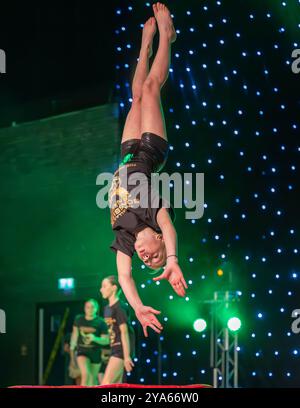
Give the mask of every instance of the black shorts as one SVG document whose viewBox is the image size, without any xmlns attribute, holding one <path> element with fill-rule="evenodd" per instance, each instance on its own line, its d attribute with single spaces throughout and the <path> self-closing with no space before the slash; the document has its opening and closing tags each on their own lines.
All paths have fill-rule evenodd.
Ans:
<svg viewBox="0 0 300 408">
<path fill-rule="evenodd" d="M 152 133 L 148 132 L 142 134 L 141 139 L 130 139 L 126 141 L 121 144 L 121 160 L 123 161 L 126 155 L 133 154 L 133 156 L 130 160 L 130 163 L 139 163 L 145 165 L 149 168 L 150 172 L 158 172 L 162 170 L 167 160 L 169 149 L 169 145 L 167 141 L 161 137 Z"/>
<path fill-rule="evenodd" d="M 101 362 L 101 349 L 97 348 L 81 348 L 79 347 L 77 351 L 77 357 L 82 356 L 84 356 L 90 359 L 90 362 L 93 364 L 100 364 Z"/>
<path fill-rule="evenodd" d="M 122 359 L 124 359 L 123 349 L 121 345 L 116 345 L 118 346 L 114 346 L 110 349 L 112 350 L 111 352 L 111 356 L 114 357 Z"/>
<path fill-rule="evenodd" d="M 124 359 L 123 348 L 121 344 L 116 344 L 115 346 L 111 346 L 111 356 L 116 357 L 122 359 Z M 135 356 L 135 334 L 132 328 L 132 331 L 129 332 L 129 339 L 130 353 L 130 357 L 133 359 Z"/>
</svg>

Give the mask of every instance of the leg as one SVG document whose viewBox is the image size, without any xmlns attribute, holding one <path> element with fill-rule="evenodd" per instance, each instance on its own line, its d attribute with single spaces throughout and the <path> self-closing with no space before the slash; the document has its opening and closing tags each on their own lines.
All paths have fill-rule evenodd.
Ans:
<svg viewBox="0 0 300 408">
<path fill-rule="evenodd" d="M 90 385 L 90 379 L 91 375 L 90 368 L 90 359 L 85 356 L 81 355 L 77 357 L 77 361 L 81 374 L 81 385 L 85 386 Z"/>
<path fill-rule="evenodd" d="M 142 86 L 149 72 L 149 59 L 152 54 L 152 44 L 156 29 L 156 22 L 154 17 L 151 17 L 144 25 L 141 48 L 138 62 L 134 76 L 132 86 L 132 96 L 133 100 L 131 108 L 127 116 L 122 137 L 122 142 L 133 138 L 140 139 L 141 137 L 141 106 Z"/>
<path fill-rule="evenodd" d="M 102 383 L 102 379 L 103 380 L 104 375 L 102 372 L 98 374 L 98 382 L 101 386 Z"/>
<path fill-rule="evenodd" d="M 117 383 L 122 379 L 124 368 L 124 360 L 113 356 L 111 356 L 105 371 L 103 379 L 101 385 L 104 385 Z"/>
<path fill-rule="evenodd" d="M 143 85 L 142 98 L 141 134 L 148 132 L 154 133 L 159 136 L 167 140 L 167 136 L 163 111 L 161 103 L 160 94 L 161 89 L 168 77 L 169 72 L 171 44 L 176 40 L 176 33 L 174 29 L 171 17 L 168 9 L 162 3 L 158 3 L 153 6 L 153 8 L 158 25 L 160 34 L 159 47 L 149 74 Z"/>
<path fill-rule="evenodd" d="M 91 372 L 92 384 L 90 384 L 95 386 L 98 385 L 98 377 L 100 366 L 100 364 L 91 364 Z"/>
<path fill-rule="evenodd" d="M 117 379 L 116 378 L 116 383 L 121 384 L 123 383 L 124 371 L 124 367 L 123 370 L 119 372 L 119 375 Z"/>
</svg>

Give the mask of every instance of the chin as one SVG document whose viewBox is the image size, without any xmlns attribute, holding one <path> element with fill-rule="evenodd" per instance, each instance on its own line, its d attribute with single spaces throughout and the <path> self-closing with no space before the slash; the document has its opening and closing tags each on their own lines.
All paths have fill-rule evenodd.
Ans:
<svg viewBox="0 0 300 408">
<path fill-rule="evenodd" d="M 150 268 L 152 270 L 160 270 L 164 265 L 164 263 L 160 264 L 162 265 L 150 266 L 147 267 Z"/>
</svg>

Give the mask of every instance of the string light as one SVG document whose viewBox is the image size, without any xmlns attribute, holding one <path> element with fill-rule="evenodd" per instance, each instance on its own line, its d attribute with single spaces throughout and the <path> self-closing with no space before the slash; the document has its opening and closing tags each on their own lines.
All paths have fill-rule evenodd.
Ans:
<svg viewBox="0 0 300 408">
<path fill-rule="evenodd" d="M 256 385 L 261 378 L 269 385 L 288 384 L 297 376 L 293 373 L 293 359 L 299 358 L 296 336 L 292 335 L 289 326 L 281 326 L 284 336 L 277 336 L 275 323 L 291 313 L 289 300 L 296 296 L 291 287 L 299 281 L 299 264 L 298 231 L 290 215 L 289 205 L 293 202 L 296 184 L 297 164 L 300 147 L 287 142 L 291 134 L 294 139 L 299 128 L 298 119 L 279 86 L 283 82 L 276 71 L 280 68 L 288 80 L 291 60 L 287 61 L 285 38 L 292 23 L 283 15 L 279 27 L 277 23 L 277 6 L 262 5 L 260 14 L 246 6 L 240 18 L 242 24 L 237 32 L 235 21 L 228 17 L 230 9 L 219 0 L 199 8 L 190 6 L 186 9 L 173 4 L 172 11 L 180 41 L 175 44 L 168 84 L 175 97 L 163 92 L 162 98 L 170 143 L 168 170 L 177 172 L 194 171 L 204 172 L 208 181 L 205 193 L 209 199 L 202 219 L 186 220 L 185 248 L 183 252 L 182 266 L 200 300 L 202 295 L 202 285 L 211 284 L 209 265 L 217 260 L 230 263 L 236 276 L 244 283 L 242 300 L 247 299 L 248 326 L 252 328 L 246 340 L 240 340 L 242 358 L 246 361 L 248 354 L 260 360 L 266 358 L 265 366 L 273 367 L 271 372 L 258 365 L 243 374 L 244 386 Z M 115 49 L 117 82 L 115 86 L 120 113 L 124 118 L 131 104 L 130 83 L 135 65 L 130 64 L 136 57 L 135 37 L 129 38 L 133 20 L 135 2 L 125 0 L 121 8 L 116 9 L 117 26 L 115 31 L 116 45 Z M 200 368 L 207 363 L 206 368 L 193 375 L 194 381 L 210 382 L 209 362 L 205 362 L 197 347 L 203 347 L 209 336 L 203 333 L 194 338 L 194 334 L 182 334 L 184 341 L 177 352 L 187 360 L 187 349 Z M 169 319 L 162 318 L 165 324 L 172 324 L 177 329 L 175 318 L 178 314 L 177 301 L 187 322 L 188 308 L 195 304 L 195 295 L 189 293 L 181 299 L 152 285 L 140 285 L 144 295 L 154 287 L 172 308 L 167 312 Z M 165 382 L 175 380 L 185 384 L 189 379 L 182 369 L 170 363 L 165 354 L 164 360 L 170 364 L 163 367 Z M 143 378 L 139 378 L 133 371 L 136 381 L 150 383 L 155 380 L 156 371 L 149 359 L 144 358 Z M 286 340 L 291 354 L 282 360 L 282 371 L 272 366 L 273 359 L 281 360 Z M 265 32 L 251 48 L 248 43 L 249 33 Z M 283 0 L 279 5 L 285 13 L 293 14 L 293 5 Z M 258 67 L 254 77 L 246 66 Z M 149 352 L 151 346 L 146 342 L 142 352 Z M 150 2 L 142 2 L 149 15 Z M 143 25 L 142 15 L 135 15 L 142 20 L 137 22 Z M 292 48 L 300 47 L 293 41 Z M 274 64 L 269 60 L 274 54 Z M 282 193 L 286 199 L 279 200 Z M 141 273 L 146 273 L 144 264 Z M 291 152 L 293 160 L 288 159 Z M 179 244 L 181 234 L 178 230 Z M 271 349 L 271 358 L 267 353 Z"/>
</svg>

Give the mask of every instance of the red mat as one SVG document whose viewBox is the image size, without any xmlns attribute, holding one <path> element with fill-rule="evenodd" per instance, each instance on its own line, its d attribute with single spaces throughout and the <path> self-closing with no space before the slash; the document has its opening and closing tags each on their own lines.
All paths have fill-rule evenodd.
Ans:
<svg viewBox="0 0 300 408">
<path fill-rule="evenodd" d="M 124 383 L 122 384 L 115 384 L 99 386 L 88 387 L 82 386 L 28 386 L 30 385 L 14 386 L 8 388 L 212 388 L 212 385 L 202 384 L 178 385 L 152 385 L 130 384 Z"/>
</svg>

